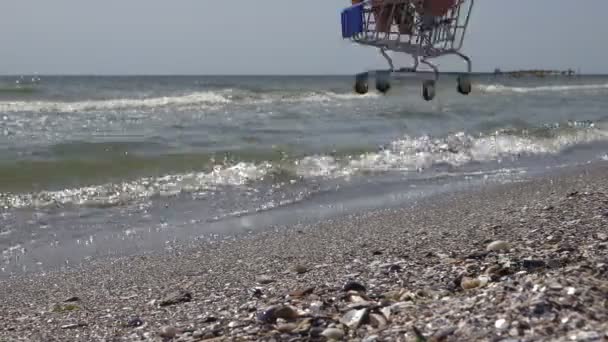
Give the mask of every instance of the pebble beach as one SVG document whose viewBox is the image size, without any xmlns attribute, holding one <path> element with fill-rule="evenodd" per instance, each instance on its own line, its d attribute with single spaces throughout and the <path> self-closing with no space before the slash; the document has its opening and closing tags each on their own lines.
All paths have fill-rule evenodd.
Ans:
<svg viewBox="0 0 608 342">
<path fill-rule="evenodd" d="M 26 275 L 0 280 L 0 341 L 459 341 L 608 341 L 608 163 L 599 162 L 565 169 L 536 179 L 431 197 L 408 207 L 363 212 L 310 225 L 274 227 L 258 232 L 224 237 L 148 254 L 119 258 L 103 258 L 71 270 Z"/>
</svg>

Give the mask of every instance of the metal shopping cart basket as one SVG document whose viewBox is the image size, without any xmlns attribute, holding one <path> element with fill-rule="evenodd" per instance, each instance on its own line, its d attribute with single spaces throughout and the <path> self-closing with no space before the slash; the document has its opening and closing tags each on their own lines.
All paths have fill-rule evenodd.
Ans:
<svg viewBox="0 0 608 342">
<path fill-rule="evenodd" d="M 389 70 L 375 70 L 377 90 L 385 94 L 390 88 L 390 76 L 394 73 L 418 72 L 421 63 L 427 66 L 434 72 L 434 79 L 423 81 L 422 94 L 425 100 L 430 101 L 435 97 L 435 84 L 439 77 L 439 70 L 430 60 L 441 56 L 457 55 L 467 63 L 467 72 L 457 78 L 457 91 L 465 95 L 471 92 L 470 74 L 472 67 L 470 58 L 460 52 L 475 0 L 365 0 L 361 1 L 353 0 L 355 4 L 342 11 L 342 37 L 358 44 L 379 48 L 381 53 L 389 64 Z M 413 66 L 396 70 L 387 51 L 410 54 L 414 61 Z M 369 71 L 356 75 L 355 92 L 362 94 L 367 94 Z"/>
</svg>

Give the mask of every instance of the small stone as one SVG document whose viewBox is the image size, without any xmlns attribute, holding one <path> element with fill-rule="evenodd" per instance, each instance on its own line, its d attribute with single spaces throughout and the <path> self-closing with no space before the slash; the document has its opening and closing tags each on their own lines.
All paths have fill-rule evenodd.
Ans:
<svg viewBox="0 0 608 342">
<path fill-rule="evenodd" d="M 477 251 L 466 256 L 465 259 L 471 259 L 480 260 L 485 258 L 488 254 L 488 252 L 484 251 L 483 252 Z"/>
<path fill-rule="evenodd" d="M 257 287 L 252 289 L 252 296 L 258 298 L 262 297 L 263 295 L 263 289 L 259 287 Z"/>
<path fill-rule="evenodd" d="M 269 323 L 274 323 L 279 318 L 286 320 L 292 320 L 296 319 L 300 316 L 295 309 L 289 306 L 284 306 L 279 305 L 275 306 L 272 306 L 264 310 L 257 315 L 257 319 L 262 322 Z"/>
<path fill-rule="evenodd" d="M 455 333 L 457 329 L 457 327 L 446 327 L 448 328 L 444 328 L 437 331 L 430 337 L 429 342 L 436 342 L 445 341 L 447 338 Z"/>
<path fill-rule="evenodd" d="M 377 335 L 371 335 L 366 337 L 361 341 L 364 342 L 377 342 L 379 340 L 379 336 Z"/>
<path fill-rule="evenodd" d="M 72 304 L 67 304 L 65 305 L 56 305 L 54 306 L 52 311 L 61 313 L 66 312 L 78 310 L 80 310 L 80 307 L 76 305 Z"/>
<path fill-rule="evenodd" d="M 390 321 L 391 315 L 392 312 L 391 307 L 385 307 L 381 309 L 380 310 L 380 311 L 386 319 L 388 321 Z"/>
<path fill-rule="evenodd" d="M 349 296 L 348 295 L 348 299 L 352 302 L 354 303 L 359 302 L 367 302 L 367 299 L 357 294 L 353 294 Z"/>
<path fill-rule="evenodd" d="M 578 195 L 580 193 L 577 191 L 571 191 L 573 192 L 569 192 L 567 195 L 568 198 L 570 198 Z"/>
<path fill-rule="evenodd" d="M 388 272 L 391 273 L 397 273 L 401 271 L 402 269 L 403 268 L 399 265 L 393 264 L 388 267 Z"/>
<path fill-rule="evenodd" d="M 308 332 L 311 328 L 312 319 L 311 318 L 307 318 L 298 323 L 298 324 L 295 330 L 293 330 L 293 333 L 300 334 Z"/>
<path fill-rule="evenodd" d="M 607 241 L 608 239 L 608 234 L 602 233 L 597 233 L 596 237 L 597 237 L 598 240 L 603 241 Z"/>
<path fill-rule="evenodd" d="M 290 320 L 297 319 L 299 316 L 298 312 L 293 308 L 293 307 L 285 305 L 280 307 L 276 309 L 275 314 L 276 318 L 281 318 L 286 320 Z"/>
<path fill-rule="evenodd" d="M 539 260 L 528 259 L 524 260 L 523 261 L 522 266 L 528 270 L 532 270 L 542 268 L 546 266 L 546 264 L 543 260 Z"/>
<path fill-rule="evenodd" d="M 294 271 L 298 274 L 303 274 L 307 272 L 308 272 L 308 268 L 306 266 L 302 265 L 297 265 L 294 267 Z"/>
<path fill-rule="evenodd" d="M 160 301 L 160 306 L 168 306 L 191 301 L 192 297 L 191 293 L 180 289 L 167 295 L 164 299 Z"/>
<path fill-rule="evenodd" d="M 272 306 L 263 310 L 257 314 L 257 320 L 258 320 L 265 323 L 272 323 L 276 322 L 275 310 L 277 309 L 277 306 Z"/>
<path fill-rule="evenodd" d="M 247 328 L 244 330 L 247 334 L 251 335 L 254 335 L 259 333 L 260 329 L 259 327 L 255 326 Z M 223 340 L 225 340 L 224 338 Z"/>
<path fill-rule="evenodd" d="M 176 328 L 171 326 L 166 326 L 162 327 L 159 333 L 160 336 L 164 338 L 172 338 L 176 336 L 178 332 Z"/>
<path fill-rule="evenodd" d="M 559 291 L 563 289 L 563 286 L 560 284 L 556 282 L 553 282 L 548 285 L 548 288 L 555 291 Z"/>
<path fill-rule="evenodd" d="M 311 302 L 309 307 L 312 313 L 317 314 L 319 314 L 323 307 L 323 302 L 319 301 L 314 301 L 312 302 Z"/>
<path fill-rule="evenodd" d="M 271 278 L 272 277 L 265 275 L 261 275 L 263 276 L 258 277 L 257 282 L 260 284 L 264 285 L 269 284 L 275 281 Z"/>
<path fill-rule="evenodd" d="M 481 286 L 481 282 L 479 279 L 475 279 L 467 277 L 463 277 L 461 283 L 461 287 L 465 290 L 473 289 Z"/>
<path fill-rule="evenodd" d="M 382 329 L 387 326 L 387 322 L 386 320 L 382 315 L 373 313 L 369 315 L 370 321 L 373 327 L 380 329 Z"/>
<path fill-rule="evenodd" d="M 382 293 L 382 298 L 383 298 L 387 301 L 399 301 L 402 294 L 402 291 L 390 291 L 383 294 Z"/>
<path fill-rule="evenodd" d="M 540 300 L 540 301 L 533 302 L 531 305 L 532 307 L 532 312 L 536 315 L 541 315 L 551 310 L 551 305 L 548 303 L 544 301 Z"/>
<path fill-rule="evenodd" d="M 568 287 L 567 290 L 567 294 L 570 295 L 574 295 L 576 293 L 576 289 L 573 287 Z"/>
<path fill-rule="evenodd" d="M 341 340 L 344 336 L 344 331 L 340 329 L 336 328 L 328 328 L 326 329 L 320 334 L 330 340 Z"/>
<path fill-rule="evenodd" d="M 420 342 L 422 341 L 426 342 L 427 340 L 427 339 L 420 331 L 416 326 L 413 326 L 412 329 L 416 337 L 416 341 Z"/>
<path fill-rule="evenodd" d="M 344 285 L 342 290 L 345 292 L 353 291 L 360 292 L 366 292 L 366 287 L 361 284 L 357 282 L 353 281 L 349 281 L 351 282 L 348 282 Z"/>
<path fill-rule="evenodd" d="M 314 337 L 317 338 L 323 336 L 321 335 L 325 329 L 322 327 L 312 327 L 311 329 L 310 327 L 309 333 L 310 337 Z"/>
<path fill-rule="evenodd" d="M 87 324 L 85 323 L 74 323 L 76 324 L 71 324 L 63 325 L 59 328 L 63 329 L 73 329 L 75 328 L 87 326 Z"/>
<path fill-rule="evenodd" d="M 368 310 L 366 309 L 361 309 L 359 310 L 352 310 L 348 312 L 341 318 L 340 322 L 352 329 L 355 329 L 367 319 L 368 314 Z"/>
<path fill-rule="evenodd" d="M 601 336 L 598 332 L 594 331 L 583 331 L 576 333 L 572 334 L 569 336 L 570 340 L 577 341 L 586 341 L 584 342 L 600 341 L 601 337 Z"/>
<path fill-rule="evenodd" d="M 212 323 L 218 321 L 218 318 L 214 316 L 206 316 L 202 321 L 202 323 Z"/>
<path fill-rule="evenodd" d="M 314 291 L 314 287 L 310 287 L 310 288 L 299 289 L 289 293 L 290 296 L 295 298 L 299 298 L 307 296 L 313 293 Z"/>
<path fill-rule="evenodd" d="M 346 310 L 355 310 L 359 309 L 368 308 L 372 306 L 374 304 L 368 301 L 358 301 L 348 305 L 346 308 Z"/>
<path fill-rule="evenodd" d="M 490 279 L 489 277 L 485 276 L 481 276 L 479 277 L 478 278 L 479 282 L 480 282 L 479 286 L 482 287 L 486 286 L 489 283 Z"/>
<path fill-rule="evenodd" d="M 399 298 L 397 299 L 402 302 L 407 301 L 414 301 L 416 298 L 416 294 L 408 291 L 406 291 L 401 293 Z"/>
<path fill-rule="evenodd" d="M 143 325 L 144 324 L 143 320 L 138 317 L 136 317 L 131 319 L 127 322 L 127 326 L 130 327 L 138 327 Z"/>
<path fill-rule="evenodd" d="M 65 300 L 64 302 L 75 302 L 80 301 L 80 298 L 76 296 L 72 296 L 74 297 L 71 297 Z"/>
<path fill-rule="evenodd" d="M 509 249 L 509 245 L 508 243 L 504 241 L 498 240 L 499 241 L 495 241 L 489 244 L 486 249 L 488 251 L 496 251 L 507 250 Z"/>
<path fill-rule="evenodd" d="M 504 319 L 498 319 L 497 321 L 496 319 L 495 325 L 496 329 L 501 330 L 505 330 L 509 327 L 509 323 Z"/>
<path fill-rule="evenodd" d="M 296 329 L 297 327 L 297 325 L 293 323 L 287 323 L 285 324 L 281 324 L 277 327 L 277 331 L 281 332 L 282 333 L 290 333 Z"/>
</svg>

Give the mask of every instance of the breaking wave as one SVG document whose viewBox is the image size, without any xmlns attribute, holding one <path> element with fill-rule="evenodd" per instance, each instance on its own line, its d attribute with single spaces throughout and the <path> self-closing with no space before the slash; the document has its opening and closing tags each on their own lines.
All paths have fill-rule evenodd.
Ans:
<svg viewBox="0 0 608 342">
<path fill-rule="evenodd" d="M 137 99 L 118 99 L 96 100 L 72 102 L 32 101 L 4 101 L 0 102 L 0 111 L 5 112 L 61 112 L 65 113 L 82 112 L 90 112 L 108 110 L 113 111 L 139 109 L 151 109 L 172 106 L 213 105 L 225 104 L 231 101 L 227 98 L 219 93 L 209 91 L 180 96 L 173 96 Z"/>
<path fill-rule="evenodd" d="M 592 84 L 570 85 L 556 85 L 548 86 L 526 87 L 514 87 L 497 84 L 480 84 L 476 86 L 480 91 L 490 93 L 526 93 L 549 92 L 558 92 L 577 91 L 600 90 L 608 89 L 608 83 L 606 84 Z"/>
<path fill-rule="evenodd" d="M 342 177 L 366 172 L 407 171 L 420 171 L 436 165 L 447 165 L 456 167 L 475 162 L 484 162 L 518 157 L 526 155 L 557 154 L 572 146 L 600 141 L 608 141 L 608 129 L 597 128 L 591 124 L 590 128 L 579 129 L 569 127 L 543 131 L 536 135 L 505 131 L 499 131 L 493 134 L 473 136 L 462 132 L 439 138 L 434 138 L 429 136 L 413 137 L 407 137 L 393 142 L 381 151 L 363 154 L 345 159 L 326 156 L 317 156 L 305 158 L 298 162 L 298 174 L 304 176 Z"/>
<path fill-rule="evenodd" d="M 172 174 L 161 177 L 142 178 L 132 181 L 54 191 L 46 191 L 27 194 L 0 193 L 0 206 L 8 208 L 59 206 L 113 206 L 160 196 L 173 196 L 177 194 L 213 191 L 220 186 L 246 187 L 258 192 L 260 181 L 273 182 L 273 188 L 280 188 L 301 181 L 339 179 L 347 181 L 352 176 L 367 176 L 374 173 L 393 172 L 420 172 L 438 165 L 445 165 L 455 168 L 471 163 L 501 160 L 529 155 L 557 154 L 573 146 L 608 140 L 608 128 L 601 125 L 571 125 L 563 127 L 543 128 L 533 132 L 504 130 L 489 134 L 472 135 L 461 132 L 442 137 L 420 136 L 416 137 L 406 136 L 377 151 L 359 154 L 311 155 L 301 158 L 278 161 L 253 162 L 244 160 L 236 161 L 227 166 L 215 166 L 211 172 Z"/>
<path fill-rule="evenodd" d="M 80 206 L 103 207 L 124 204 L 137 200 L 143 200 L 158 196 L 164 197 L 176 195 L 183 192 L 189 193 L 214 190 L 215 187 L 229 185 L 236 186 L 243 185 L 261 178 L 268 172 L 268 168 L 261 164 L 257 165 L 242 162 L 228 167 L 216 166 L 212 172 L 206 172 L 171 175 L 153 178 L 144 178 L 134 181 L 115 183 L 54 191 L 45 191 L 27 194 L 0 194 L 0 207 L 11 208 L 62 206 Z"/>
<path fill-rule="evenodd" d="M 259 93 L 243 90 L 225 89 L 221 90 L 196 92 L 184 95 L 142 98 L 132 98 L 77 101 L 73 102 L 65 101 L 0 101 L 0 112 L 52 112 L 67 113 L 113 111 L 147 110 L 164 109 L 177 109 L 181 108 L 188 109 L 195 108 L 199 109 L 214 108 L 230 104 L 257 104 L 283 102 L 287 103 L 308 102 L 324 102 L 345 101 L 378 97 L 378 95 L 373 93 L 362 96 L 350 93 L 337 93 L 329 91 L 309 92 L 281 92 Z"/>
</svg>

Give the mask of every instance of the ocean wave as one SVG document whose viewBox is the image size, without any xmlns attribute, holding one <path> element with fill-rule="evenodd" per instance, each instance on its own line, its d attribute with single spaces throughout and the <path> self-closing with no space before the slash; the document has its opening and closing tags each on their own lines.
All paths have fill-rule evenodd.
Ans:
<svg viewBox="0 0 608 342">
<path fill-rule="evenodd" d="M 368 93 L 363 95 L 352 93 L 346 93 L 324 92 L 308 92 L 310 93 L 305 93 L 286 99 L 286 102 L 324 102 L 345 101 L 365 99 L 379 98 L 381 96 L 376 93 Z"/>
<path fill-rule="evenodd" d="M 599 90 L 608 89 L 608 83 L 604 84 L 591 84 L 569 85 L 554 85 L 548 86 L 526 87 L 514 87 L 497 84 L 479 84 L 475 86 L 482 92 L 491 93 L 521 93 L 552 92 L 582 91 L 591 90 Z"/>
<path fill-rule="evenodd" d="M 136 99 L 119 99 L 97 100 L 70 102 L 56 101 L 0 101 L 0 112 L 60 112 L 64 113 L 85 112 L 91 112 L 107 110 L 114 111 L 140 109 L 151 109 L 172 106 L 215 105 L 230 103 L 230 99 L 220 93 L 209 91 L 205 92 L 200 92 L 186 95 Z"/>
<path fill-rule="evenodd" d="M 326 156 L 313 156 L 305 158 L 297 163 L 297 174 L 304 177 L 329 177 L 333 178 L 344 177 L 368 172 L 407 171 L 420 171 L 438 165 L 448 165 L 452 167 L 458 167 L 475 162 L 485 162 L 519 157 L 525 155 L 557 154 L 568 148 L 576 145 L 601 141 L 608 141 L 608 130 L 591 124 L 588 128 L 574 128 L 570 125 L 536 135 L 532 134 L 514 134 L 514 132 L 500 131 L 493 134 L 475 136 L 460 132 L 444 137 L 435 138 L 428 136 L 411 137 L 407 136 L 391 143 L 381 151 L 365 153 L 355 157 L 341 158 Z"/>
<path fill-rule="evenodd" d="M 379 96 L 375 94 L 360 95 L 349 93 L 337 93 L 329 91 L 309 92 L 280 92 L 258 93 L 242 90 L 229 88 L 221 90 L 196 92 L 184 95 L 142 98 L 132 98 L 97 100 L 87 100 L 70 102 L 64 101 L 0 101 L 0 112 L 8 113 L 15 112 L 51 112 L 68 113 L 114 111 L 149 110 L 172 108 L 173 109 L 211 109 L 231 104 L 249 104 L 313 102 L 323 103 L 341 101 L 350 101 L 358 99 L 369 99 Z"/>
<path fill-rule="evenodd" d="M 183 193 L 203 192 L 213 190 L 219 186 L 241 186 L 264 177 L 270 168 L 267 164 L 257 164 L 241 162 L 227 167 L 217 166 L 210 172 L 179 174 L 153 178 L 144 178 L 134 181 L 119 183 L 113 183 L 54 191 L 47 191 L 25 194 L 14 194 L 8 193 L 0 194 L 0 207 L 9 208 L 43 207 L 58 206 L 81 206 L 100 207 L 113 206 L 127 203 L 137 200 L 145 200 L 156 196 L 165 197 L 173 196 Z"/>
<path fill-rule="evenodd" d="M 536 131 L 513 131 L 503 130 L 488 134 L 473 135 L 460 132 L 441 137 L 421 136 L 405 136 L 376 151 L 357 154 L 312 155 L 291 159 L 260 161 L 248 161 L 246 156 L 221 166 L 217 165 L 209 172 L 195 172 L 143 178 L 137 180 L 52 191 L 46 191 L 24 194 L 8 193 L 0 194 L 0 206 L 6 208 L 65 206 L 114 206 L 157 197 L 173 196 L 184 193 L 206 193 L 215 191 L 219 187 L 246 187 L 254 192 L 259 190 L 261 182 L 271 183 L 275 190 L 303 180 L 304 186 L 308 180 L 346 180 L 354 176 L 366 177 L 370 174 L 388 172 L 421 172 L 432 167 L 444 165 L 456 169 L 470 163 L 507 160 L 528 155 L 553 155 L 577 145 L 603 141 L 608 141 L 608 126 L 601 124 L 587 125 L 557 125 L 553 128 L 543 128 Z"/>
</svg>

